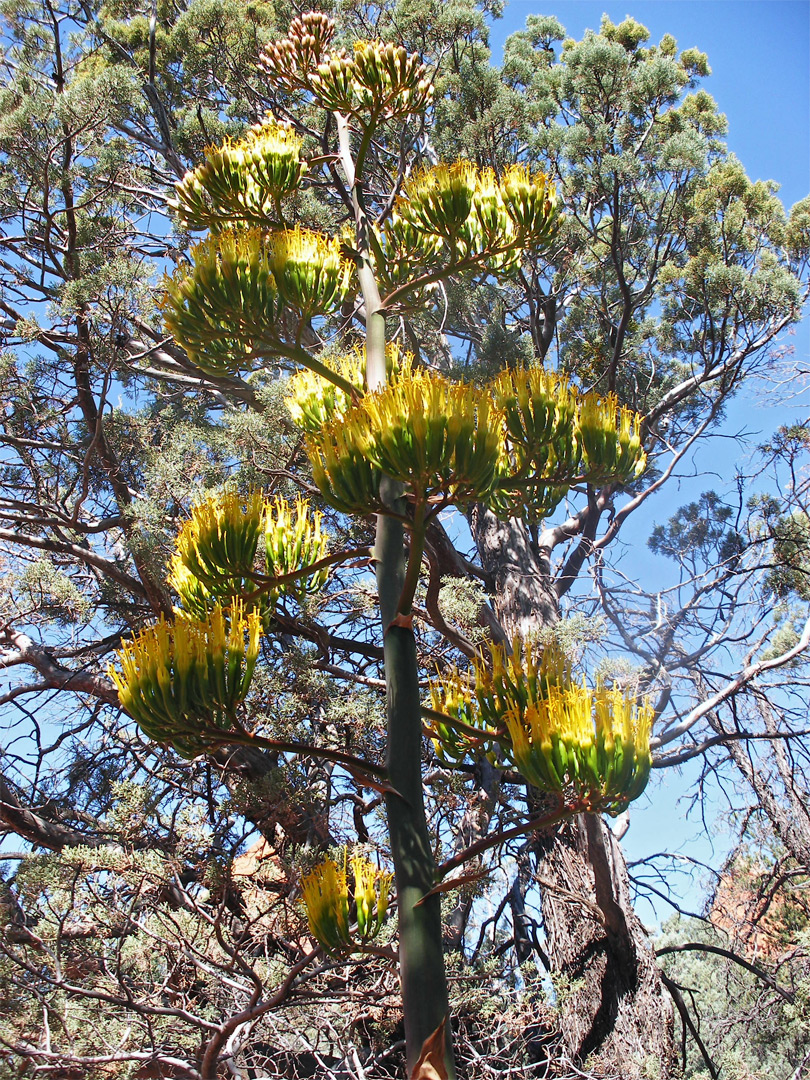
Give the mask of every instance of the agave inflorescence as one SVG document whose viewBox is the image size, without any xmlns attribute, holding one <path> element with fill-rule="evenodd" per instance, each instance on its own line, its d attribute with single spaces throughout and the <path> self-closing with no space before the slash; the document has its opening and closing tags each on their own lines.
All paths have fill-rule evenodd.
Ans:
<svg viewBox="0 0 810 1080">
<path fill-rule="evenodd" d="M 440 374 L 422 370 L 401 374 L 379 392 L 368 394 L 339 420 L 328 423 L 309 437 L 307 446 L 318 486 L 325 498 L 339 509 L 363 512 L 382 508 L 367 486 L 378 472 L 406 485 L 406 495 L 416 502 L 430 502 L 436 507 L 450 503 L 486 498 L 492 487 L 499 467 L 502 438 L 502 419 L 488 392 L 449 380 Z M 342 486 L 373 500 L 362 506 L 342 499 L 337 487 Z"/>
<path fill-rule="evenodd" d="M 642 793 L 650 772 L 649 740 L 653 711 L 648 703 L 639 704 L 632 694 L 599 685 L 594 690 L 573 681 L 569 664 L 556 646 L 546 646 L 538 663 L 530 649 L 523 649 L 517 641 L 510 655 L 504 646 L 490 645 L 488 658 L 482 652 L 474 661 L 470 680 L 454 670 L 431 684 L 432 707 L 450 718 L 449 725 L 433 718 L 429 730 L 442 756 L 459 761 L 467 752 L 479 748 L 491 754 L 497 742 L 502 760 L 512 761 L 520 773 L 531 783 L 543 790 L 560 793 L 572 809 L 617 814 Z M 455 730 L 451 721 L 459 721 L 481 733 L 477 739 L 471 732 Z"/>
<path fill-rule="evenodd" d="M 349 860 L 345 848 L 342 865 L 328 858 L 302 878 L 302 890 L 311 932 L 328 954 L 334 955 L 351 950 L 373 938 L 379 932 L 387 912 L 392 875 L 379 869 L 362 855 L 355 855 Z M 357 933 L 352 932 L 350 925 L 350 902 L 348 876 L 348 865 L 352 870 Z"/>
<path fill-rule="evenodd" d="M 322 516 L 319 511 L 314 511 L 306 500 L 298 498 L 292 507 L 284 498 L 266 501 L 264 518 L 266 573 L 267 578 L 278 578 L 304 571 L 324 558 L 329 537 L 321 531 Z M 279 594 L 284 593 L 300 601 L 304 596 L 320 591 L 328 579 L 330 567 L 324 567 L 280 585 L 270 591 L 270 601 L 273 605 Z"/>
<path fill-rule="evenodd" d="M 258 542 L 262 531 L 264 515 L 264 501 L 261 491 L 251 491 L 244 500 L 235 490 L 226 489 L 214 493 L 193 504 L 190 517 L 182 526 L 176 541 L 177 557 L 184 567 L 209 589 L 217 590 L 219 595 L 236 595 L 242 590 L 253 574 Z"/>
<path fill-rule="evenodd" d="M 491 753 L 493 741 L 498 739 L 498 732 L 487 728 L 475 699 L 474 689 L 466 677 L 453 668 L 431 681 L 430 688 L 432 715 L 425 723 L 424 728 L 430 736 L 438 756 L 447 761 L 460 762 L 469 753 L 482 749 Z M 478 729 L 477 733 L 460 728 L 462 724 L 468 729 Z M 447 722 L 440 717 L 447 717 Z"/>
<path fill-rule="evenodd" d="M 546 696 L 528 705 L 521 715 L 518 709 L 507 710 L 504 720 L 511 743 L 511 756 L 522 775 L 541 789 L 563 793 L 571 807 L 594 812 L 619 813 L 642 794 L 648 780 L 651 764 L 649 742 L 653 709 L 648 703 L 638 704 L 634 697 L 616 688 L 608 689 L 598 686 L 593 691 L 585 685 L 568 682 L 561 686 L 552 686 Z"/>
<path fill-rule="evenodd" d="M 257 229 L 228 229 L 191 247 L 191 266 L 179 268 L 172 277 L 164 278 L 166 291 L 162 304 L 166 326 L 197 367 L 210 375 L 223 376 L 249 366 L 264 342 L 276 339 L 280 307 L 275 279 L 269 260 L 269 250 L 263 234 Z"/>
<path fill-rule="evenodd" d="M 264 123 L 252 126 L 242 138 L 228 140 L 218 147 L 208 147 L 205 152 L 205 162 L 193 171 L 187 172 L 175 188 L 175 197 L 169 204 L 189 228 L 220 230 L 225 220 L 265 225 L 269 217 L 278 214 L 281 200 L 298 187 L 307 167 L 301 156 L 302 139 L 288 126 L 269 117 Z"/>
<path fill-rule="evenodd" d="M 217 602 L 228 604 L 234 596 L 253 597 L 249 606 L 259 609 L 265 622 L 272 613 L 279 595 L 284 593 L 300 600 L 308 593 L 319 590 L 327 580 L 329 568 L 323 567 L 311 574 L 304 573 L 308 567 L 324 558 L 328 537 L 321 530 L 321 513 L 312 510 L 309 503 L 299 498 L 292 507 L 282 498 L 267 499 L 258 491 L 250 492 L 244 500 L 234 491 L 225 489 L 193 505 L 191 516 L 179 533 L 169 581 L 179 594 L 184 612 L 203 618 Z M 262 581 L 255 568 L 260 536 L 265 539 L 265 571 Z M 273 585 L 273 580 L 300 573 L 300 577 Z"/>
<path fill-rule="evenodd" d="M 302 89 L 307 86 L 308 73 L 315 69 L 321 63 L 334 36 L 334 22 L 321 12 L 308 12 L 292 21 L 287 38 L 267 45 L 260 57 L 261 66 L 279 87 L 288 90 Z"/>
<path fill-rule="evenodd" d="M 432 95 L 433 88 L 418 54 L 410 54 L 403 47 L 379 41 L 357 41 L 350 55 L 344 49 L 331 53 L 326 52 L 334 35 L 334 23 L 318 13 L 310 13 L 293 21 L 287 38 L 266 47 L 261 57 L 262 67 L 279 87 L 309 91 L 321 107 L 348 115 L 361 110 L 372 113 L 376 118 L 392 119 L 420 113 L 426 108 Z"/>
<path fill-rule="evenodd" d="M 290 379 L 286 404 L 294 421 L 310 434 L 318 432 L 326 423 L 343 418 L 362 396 L 365 386 L 366 356 L 365 347 L 355 346 L 350 352 L 339 355 L 330 361 L 329 368 L 356 388 L 356 394 L 351 396 L 322 375 L 307 369 L 300 370 Z M 387 342 L 385 352 L 387 376 L 391 382 L 407 376 L 412 369 L 413 355 L 404 350 L 395 342 Z"/>
<path fill-rule="evenodd" d="M 162 304 L 166 325 L 197 367 L 211 375 L 225 375 L 242 369 L 263 353 L 284 353 L 280 320 L 285 304 L 306 318 L 329 313 L 341 304 L 350 287 L 354 265 L 341 254 L 341 242 L 317 232 L 299 228 L 265 233 L 258 229 L 226 229 L 191 248 L 191 267 L 182 267 L 165 280 L 166 293 Z"/>
<path fill-rule="evenodd" d="M 237 706 L 246 698 L 258 655 L 262 621 L 257 611 L 245 612 L 240 602 L 236 600 L 227 610 L 217 604 L 205 619 L 179 618 L 173 625 L 163 620 L 143 630 L 131 641 L 124 643 L 117 655 L 121 665 L 120 674 L 111 664 L 109 673 L 117 688 L 121 705 L 150 737 L 173 746 L 184 756 L 191 757 L 203 752 L 217 739 L 218 734 L 234 728 Z"/>
<path fill-rule="evenodd" d="M 542 172 L 532 174 L 525 166 L 515 165 L 507 169 L 500 179 L 499 190 L 508 215 L 514 226 L 522 247 L 537 248 L 547 243 L 553 235 L 556 226 L 558 205 L 556 190 L 548 177 Z"/>
<path fill-rule="evenodd" d="M 626 408 L 620 409 L 614 395 L 581 394 L 556 374 L 534 365 L 528 368 L 506 371 L 492 383 L 495 399 L 504 413 L 507 439 L 505 466 L 495 494 L 490 501 L 493 509 L 503 516 L 526 513 L 534 520 L 547 516 L 566 494 L 571 483 L 579 479 L 594 483 L 625 482 L 641 474 L 646 464 L 646 456 L 641 444 L 639 415 Z"/>
<path fill-rule="evenodd" d="M 358 106 L 388 119 L 422 113 L 432 98 L 433 86 L 427 75 L 427 70 L 417 53 L 409 54 L 404 47 L 378 41 L 357 41 L 353 48 L 353 74 L 355 100 Z"/>
<path fill-rule="evenodd" d="M 253 491 L 244 499 L 233 489 L 216 492 L 193 504 L 190 518 L 183 524 L 177 538 L 168 581 L 180 597 L 181 614 L 204 619 L 217 603 L 227 606 L 235 597 L 255 592 L 255 564 L 259 539 L 262 533 L 265 511 L 264 500 L 261 492 Z M 265 623 L 271 611 L 267 596 L 263 594 L 246 606 L 259 610 Z"/>
<path fill-rule="evenodd" d="M 556 192 L 543 173 L 532 175 L 525 169 L 510 169 L 500 180 L 491 168 L 480 170 L 472 162 L 461 160 L 449 165 L 441 164 L 420 170 L 410 177 L 397 201 L 386 235 L 394 257 L 410 243 L 417 257 L 429 262 L 436 258 L 444 242 L 455 259 L 486 257 L 491 269 L 509 273 L 519 264 L 520 252 L 546 243 L 553 233 L 557 216 Z"/>
<path fill-rule="evenodd" d="M 321 233 L 297 226 L 291 230 L 283 230 L 270 234 L 268 241 L 270 263 L 279 295 L 284 301 L 307 317 L 329 313 L 340 305 L 348 292 L 354 266 L 342 255 L 340 240 L 336 238 L 330 239 Z"/>
<path fill-rule="evenodd" d="M 578 412 L 577 431 L 585 472 L 591 482 L 621 481 L 640 476 L 646 465 L 646 456 L 641 443 L 641 417 L 626 407 L 619 407 L 616 395 L 610 394 L 603 398 L 593 394 L 583 395 Z"/>
</svg>

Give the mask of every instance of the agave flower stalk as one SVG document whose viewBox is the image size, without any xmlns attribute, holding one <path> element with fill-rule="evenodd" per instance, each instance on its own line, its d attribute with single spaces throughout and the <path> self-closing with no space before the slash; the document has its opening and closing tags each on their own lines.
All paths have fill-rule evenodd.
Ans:
<svg viewBox="0 0 810 1080">
<path fill-rule="evenodd" d="M 389 513 L 378 514 L 375 544 L 376 573 L 383 637 L 387 724 L 386 767 L 390 786 L 385 799 L 397 891 L 400 981 L 402 994 L 408 1070 L 413 1071 L 425 1042 L 449 1017 L 449 1001 L 443 955 L 440 896 L 429 894 L 435 883 L 436 866 L 425 812 L 421 770 L 421 703 L 415 639 L 409 620 L 400 618 L 399 606 L 405 580 L 402 484 L 383 474 L 379 481 L 379 498 Z M 382 389 L 387 382 L 385 316 L 382 306 L 361 187 L 351 148 L 348 122 L 340 113 L 336 114 L 342 168 L 352 195 L 360 260 L 357 271 L 366 317 L 366 385 L 371 392 Z M 448 1080 L 455 1078 L 451 1036 L 446 1036 L 444 1063 Z"/>
</svg>

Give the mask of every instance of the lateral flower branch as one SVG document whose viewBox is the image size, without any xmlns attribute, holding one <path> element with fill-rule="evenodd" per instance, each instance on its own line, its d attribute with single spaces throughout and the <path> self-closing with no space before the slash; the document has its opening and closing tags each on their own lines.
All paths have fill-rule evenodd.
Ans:
<svg viewBox="0 0 810 1080">
<path fill-rule="evenodd" d="M 387 748 L 385 768 L 325 748 L 297 746 L 251 730 L 250 682 L 280 595 L 299 600 L 324 588 L 331 566 L 362 553 L 330 553 L 318 511 L 301 499 L 292 505 L 259 492 L 217 492 L 195 505 L 178 538 L 169 581 L 179 598 L 173 623 L 163 620 L 122 646 L 113 676 L 123 706 L 151 737 L 193 757 L 232 741 L 324 755 L 384 790 L 397 899 L 400 971 L 409 1071 L 444 1031 L 443 1076 L 454 1077 L 434 843 L 427 829 L 421 774 L 422 704 L 412 621 L 412 601 L 419 579 L 428 523 L 443 507 L 482 502 L 500 516 L 536 520 L 553 510 L 573 483 L 626 483 L 645 468 L 640 419 L 612 398 L 584 393 L 539 366 L 508 372 L 482 386 L 469 385 L 417 365 L 413 357 L 385 338 L 388 318 L 431 302 L 430 285 L 464 274 L 508 276 L 554 236 L 558 215 L 556 192 L 548 178 L 517 165 L 500 174 L 463 161 L 416 169 L 405 182 L 393 171 L 388 192 L 380 196 L 381 159 L 375 161 L 374 186 L 367 184 L 366 164 L 379 138 L 425 120 L 433 89 L 420 57 L 381 41 L 358 42 L 351 52 L 332 49 L 334 25 L 320 12 L 294 19 L 287 38 L 265 47 L 260 64 L 274 86 L 332 115 L 335 152 L 325 157 L 320 143 L 308 160 L 306 139 L 271 115 L 243 136 L 207 150 L 204 161 L 178 184 L 172 206 L 185 228 L 210 230 L 164 287 L 165 325 L 200 370 L 216 375 L 241 373 L 284 361 L 296 369 L 287 389 L 290 414 L 302 429 L 315 483 L 327 505 L 348 516 L 377 516 L 373 561 L 377 576 L 387 693 Z M 649 772 L 649 707 L 618 691 L 575 684 L 564 657 L 547 648 L 540 659 L 517 641 L 510 652 L 494 647 L 476 658 L 470 673 L 451 672 L 432 686 L 431 730 L 438 754 L 455 761 L 470 752 L 496 755 L 555 798 L 565 811 L 617 812 L 642 791 Z M 353 857 L 354 929 L 345 863 L 326 862 L 303 880 L 312 934 L 333 955 L 362 944 L 379 931 L 387 914 L 390 876 Z M 353 208 L 351 220 L 335 236 L 295 223 L 296 197 L 309 184 L 331 182 L 326 161 L 340 163 Z M 303 343 L 325 335 L 349 299 L 363 322 L 327 356 Z"/>
</svg>

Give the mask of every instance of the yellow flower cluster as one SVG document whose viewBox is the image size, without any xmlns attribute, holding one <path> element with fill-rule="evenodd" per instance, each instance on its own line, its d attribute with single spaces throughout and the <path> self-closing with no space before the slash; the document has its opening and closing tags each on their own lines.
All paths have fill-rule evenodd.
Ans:
<svg viewBox="0 0 810 1080">
<path fill-rule="evenodd" d="M 280 578 L 304 570 L 325 558 L 328 538 L 322 531 L 322 514 L 318 511 L 313 511 L 308 502 L 298 497 L 293 507 L 282 497 L 265 503 L 264 515 L 266 574 L 267 578 Z M 289 595 L 300 601 L 306 595 L 317 593 L 325 584 L 329 575 L 329 567 L 323 567 L 316 571 L 280 585 L 269 594 L 272 606 L 280 593 Z"/>
<path fill-rule="evenodd" d="M 503 372 L 493 383 L 494 397 L 504 416 L 506 432 L 505 464 L 491 508 L 503 516 L 527 516 L 536 521 L 553 511 L 576 479 L 592 483 L 625 482 L 639 476 L 646 466 L 646 455 L 641 444 L 641 420 L 638 414 L 619 406 L 615 395 L 581 394 L 554 373 L 535 365 L 528 368 Z"/>
<path fill-rule="evenodd" d="M 403 276 L 396 268 L 401 260 L 413 264 L 414 256 L 429 264 L 446 259 L 444 247 L 449 245 L 451 258 L 458 261 L 486 258 L 490 268 L 506 273 L 518 267 L 521 251 L 536 248 L 546 243 L 553 234 L 557 217 L 557 194 L 544 174 L 530 175 L 526 169 L 512 168 L 499 180 L 492 169 L 480 169 L 469 161 L 460 160 L 453 164 L 441 164 L 415 172 L 406 183 L 385 229 L 386 252 L 394 266 L 394 277 Z"/>
<path fill-rule="evenodd" d="M 378 476 L 384 474 L 406 485 L 408 496 L 418 502 L 428 501 L 438 505 L 450 501 L 461 502 L 486 498 L 495 480 L 501 453 L 502 419 L 488 394 L 477 388 L 453 382 L 439 374 L 421 370 L 390 383 L 382 390 L 365 396 L 339 420 L 333 420 L 307 438 L 307 447 L 315 480 L 325 499 L 339 510 L 363 513 L 382 508 L 376 496 Z"/>
<path fill-rule="evenodd" d="M 482 500 L 501 516 L 524 516 L 536 521 L 552 511 L 574 482 L 620 483 L 639 476 L 646 463 L 639 415 L 619 406 L 614 395 L 580 394 L 562 379 L 539 366 L 504 373 L 487 387 L 473 387 L 451 381 L 439 373 L 412 369 L 410 354 L 396 355 L 387 387 L 351 402 L 348 395 L 320 376 L 303 371 L 290 382 L 289 410 L 308 433 L 307 447 L 316 483 L 329 504 L 349 514 L 384 511 L 378 496 L 380 476 L 386 475 L 406 486 L 406 495 L 414 501 L 428 500 L 433 506 Z M 334 369 L 360 390 L 363 368 L 360 352 L 339 359 Z"/>
<path fill-rule="evenodd" d="M 245 501 L 236 491 L 225 489 L 193 504 L 190 517 L 182 526 L 176 541 L 176 563 L 182 566 L 210 590 L 215 590 L 218 596 L 233 596 L 241 591 L 252 574 L 265 511 L 263 494 L 258 491 L 250 492 Z"/>
<path fill-rule="evenodd" d="M 194 170 L 187 172 L 175 188 L 175 197 L 169 203 L 186 226 L 194 229 L 207 228 L 217 231 L 225 221 L 266 225 L 268 218 L 277 217 L 281 200 L 298 187 L 307 167 L 300 157 L 302 140 L 291 128 L 270 117 L 264 123 L 253 126 L 242 138 L 228 140 L 220 146 L 206 148 L 204 163 Z"/>
<path fill-rule="evenodd" d="M 346 297 L 352 280 L 353 266 L 341 253 L 340 242 L 315 231 L 299 228 L 266 234 L 257 229 L 228 229 L 192 247 L 190 267 L 182 267 L 164 281 L 166 291 L 162 304 L 166 326 L 197 368 L 216 377 L 240 370 L 261 354 L 276 352 L 279 345 L 279 320 L 284 303 L 305 319 L 335 311 Z"/>
<path fill-rule="evenodd" d="M 350 352 L 339 356 L 330 362 L 331 369 L 351 384 L 357 391 L 355 397 L 351 397 L 327 378 L 307 369 L 300 370 L 290 379 L 286 404 L 293 420 L 308 433 L 314 434 L 329 422 L 341 420 L 363 393 L 365 385 L 366 360 L 365 347 L 355 346 Z M 396 342 L 388 342 L 386 346 L 386 367 L 389 380 L 393 381 L 410 373 L 413 360 L 412 354 L 402 350 Z"/>
<path fill-rule="evenodd" d="M 649 703 L 637 704 L 633 697 L 615 688 L 608 690 L 569 683 L 561 687 L 552 687 L 547 696 L 527 706 L 522 715 L 514 708 L 504 713 L 504 722 L 511 741 L 511 754 L 518 769 L 525 778 L 541 789 L 562 792 L 575 808 L 593 812 L 620 813 L 644 791 L 651 767 L 649 743 L 653 710 Z"/>
<path fill-rule="evenodd" d="M 236 708 L 246 697 L 258 655 L 262 621 L 257 611 L 245 612 L 240 602 L 236 600 L 227 611 L 217 604 L 204 619 L 180 618 L 172 625 L 162 619 L 123 644 L 117 655 L 121 666 L 121 672 L 111 665 L 108 673 L 117 687 L 122 708 L 134 718 L 146 734 L 158 741 L 171 744 L 184 756 L 191 757 L 203 752 L 217 734 L 234 726 Z"/>
<path fill-rule="evenodd" d="M 496 741 L 505 760 L 511 759 L 521 775 L 541 790 L 559 792 L 574 809 L 617 814 L 642 793 L 649 777 L 652 708 L 648 703 L 638 704 L 633 696 L 616 688 L 608 689 L 598 685 L 594 691 L 573 681 L 568 663 L 558 647 L 546 646 L 539 662 L 516 641 L 511 654 L 502 646 L 490 645 L 488 657 L 481 653 L 475 658 L 469 678 L 453 670 L 431 685 L 432 709 L 445 714 L 451 723 L 432 720 L 429 729 L 440 756 L 459 761 L 469 752 L 480 748 L 491 754 Z M 480 737 L 453 729 L 453 720 L 480 730 Z"/>
<path fill-rule="evenodd" d="M 265 577 L 272 579 L 298 573 L 324 558 L 328 539 L 321 527 L 322 515 L 300 498 L 292 508 L 283 498 L 267 499 L 259 492 L 251 492 L 244 501 L 234 490 L 215 493 L 192 507 L 191 516 L 179 533 L 169 582 L 179 594 L 184 611 L 199 617 L 204 616 L 216 602 L 229 603 L 234 596 L 255 592 L 258 588 L 255 566 L 260 536 L 265 539 Z M 265 590 L 253 603 L 265 620 L 271 615 L 279 595 L 283 593 L 298 599 L 321 588 L 328 577 L 328 568 L 322 568 L 313 574 L 302 573 L 300 577 Z"/>
<path fill-rule="evenodd" d="M 348 292 L 354 266 L 341 254 L 341 245 L 338 238 L 329 238 L 318 232 L 297 226 L 293 229 L 271 233 L 268 241 L 270 262 L 279 295 L 289 305 L 302 313 L 305 318 L 328 313 L 339 307 Z"/>
<path fill-rule="evenodd" d="M 354 855 L 350 862 L 345 848 L 342 866 L 331 859 L 327 859 L 302 878 L 302 890 L 311 932 L 327 953 L 332 955 L 348 951 L 376 936 L 382 926 L 388 907 L 392 875 L 379 869 L 361 855 Z M 350 929 L 350 901 L 348 881 L 348 865 L 352 869 L 356 925 L 356 934 Z"/>
<path fill-rule="evenodd" d="M 187 352 L 190 360 L 202 371 L 215 376 L 223 376 L 248 366 L 261 349 L 261 342 L 275 339 L 280 307 L 275 279 L 269 260 L 269 250 L 262 233 L 258 229 L 244 230 L 228 229 L 192 247 L 190 267 L 179 267 L 172 277 L 164 278 L 165 294 L 161 304 L 167 329 Z"/>
</svg>

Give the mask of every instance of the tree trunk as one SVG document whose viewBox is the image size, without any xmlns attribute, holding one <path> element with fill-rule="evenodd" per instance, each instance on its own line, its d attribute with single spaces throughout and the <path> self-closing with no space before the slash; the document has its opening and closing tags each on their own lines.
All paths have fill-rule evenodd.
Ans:
<svg viewBox="0 0 810 1080">
<path fill-rule="evenodd" d="M 644 928 L 632 908 L 625 863 L 619 844 L 600 818 L 594 815 L 583 815 L 535 841 L 534 850 L 550 966 L 562 998 L 561 1027 L 567 1050 L 575 1062 L 588 1063 L 594 1071 L 633 1080 L 650 1074 L 644 1066 L 655 1061 L 660 1078 L 670 1077 L 675 1061 L 672 1002 L 660 979 L 654 954 Z"/>
<path fill-rule="evenodd" d="M 630 1080 L 649 1074 L 644 1067 L 653 1061 L 661 1080 L 670 1077 L 675 1060 L 673 1005 L 662 983 L 648 937 L 631 904 L 626 866 L 617 840 L 596 815 L 583 815 L 536 838 L 532 845 L 551 972 L 556 978 L 561 1000 L 561 1026 L 566 1048 L 574 1063 L 586 1062 L 601 1072 Z M 508 636 L 528 637 L 559 620 L 558 601 L 552 584 L 549 557 L 533 545 L 528 529 L 519 521 L 500 522 L 484 508 L 476 507 L 470 512 L 470 525 L 484 569 L 495 583 L 494 609 Z"/>
</svg>

